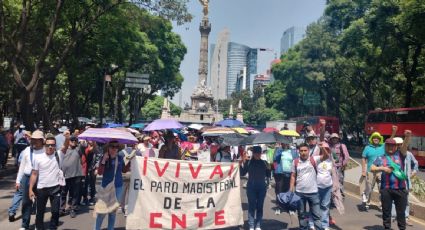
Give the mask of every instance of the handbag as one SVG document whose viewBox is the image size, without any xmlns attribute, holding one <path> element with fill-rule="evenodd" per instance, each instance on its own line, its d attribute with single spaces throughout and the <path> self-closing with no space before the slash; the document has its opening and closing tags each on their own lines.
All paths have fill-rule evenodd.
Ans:
<svg viewBox="0 0 425 230">
<path fill-rule="evenodd" d="M 115 160 L 115 166 L 113 178 L 112 182 L 111 182 L 105 187 L 100 186 L 97 193 L 96 198 L 97 196 L 97 201 L 94 208 L 95 214 L 106 214 L 114 212 L 120 207 L 120 205 L 118 201 L 116 196 L 115 185 L 115 175 L 117 170 L 118 160 L 118 155 Z"/>
</svg>

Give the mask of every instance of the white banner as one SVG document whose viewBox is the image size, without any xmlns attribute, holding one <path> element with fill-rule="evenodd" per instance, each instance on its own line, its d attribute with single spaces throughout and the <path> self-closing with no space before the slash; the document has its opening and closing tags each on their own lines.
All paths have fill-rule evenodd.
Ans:
<svg viewBox="0 0 425 230">
<path fill-rule="evenodd" d="M 128 207 L 129 214 L 126 220 L 126 229 L 216 229 L 234 226 L 243 225 L 243 213 L 241 203 L 240 190 L 239 163 L 210 163 L 191 161 L 184 161 L 141 157 L 137 156 L 131 161 L 131 176 Z"/>
</svg>

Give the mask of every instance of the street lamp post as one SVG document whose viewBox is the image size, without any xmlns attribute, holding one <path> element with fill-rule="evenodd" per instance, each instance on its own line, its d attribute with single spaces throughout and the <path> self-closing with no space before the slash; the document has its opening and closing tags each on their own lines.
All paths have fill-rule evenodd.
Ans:
<svg viewBox="0 0 425 230">
<path fill-rule="evenodd" d="M 111 82 L 112 80 L 112 74 L 118 70 L 116 69 L 120 68 L 116 65 L 111 63 L 109 71 L 105 69 L 103 72 L 102 85 L 102 89 L 101 102 L 99 108 L 100 126 L 104 125 L 103 124 L 104 112 L 104 102 L 105 94 L 106 82 Z"/>
<path fill-rule="evenodd" d="M 100 126 L 104 125 L 103 124 L 104 112 L 104 102 L 105 92 L 106 76 L 106 71 L 104 71 L 104 73 L 102 77 L 102 90 L 101 99 L 101 103 L 99 107 L 99 116 L 100 118 L 99 117 Z"/>
</svg>

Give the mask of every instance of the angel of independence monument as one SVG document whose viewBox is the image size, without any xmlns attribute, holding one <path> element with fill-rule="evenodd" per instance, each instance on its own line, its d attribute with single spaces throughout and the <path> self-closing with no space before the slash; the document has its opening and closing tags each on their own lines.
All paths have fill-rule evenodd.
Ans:
<svg viewBox="0 0 425 230">
<path fill-rule="evenodd" d="M 224 116 L 220 113 L 214 111 L 214 99 L 211 90 L 207 85 L 208 63 L 208 37 L 211 30 L 211 25 L 208 18 L 208 0 L 199 0 L 203 6 L 203 17 L 199 28 L 201 35 L 200 51 L 200 55 L 198 73 L 198 83 L 191 96 L 191 107 L 182 112 L 179 119 L 181 122 L 190 123 L 205 123 L 203 124 L 212 123 L 222 120 Z"/>
</svg>

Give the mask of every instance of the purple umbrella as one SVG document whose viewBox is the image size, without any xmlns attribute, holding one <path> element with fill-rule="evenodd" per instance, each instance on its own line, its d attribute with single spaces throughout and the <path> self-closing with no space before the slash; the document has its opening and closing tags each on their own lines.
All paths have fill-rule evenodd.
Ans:
<svg viewBox="0 0 425 230">
<path fill-rule="evenodd" d="M 166 129 L 180 129 L 184 127 L 184 126 L 177 121 L 173 119 L 157 119 L 152 122 L 147 126 L 144 129 L 144 131 L 152 131 Z"/>
<path fill-rule="evenodd" d="M 138 140 L 129 132 L 117 129 L 111 128 L 89 128 L 77 137 L 82 140 L 101 142 L 99 143 L 107 143 L 111 141 L 116 141 L 123 144 L 133 144 L 138 142 Z"/>
</svg>

